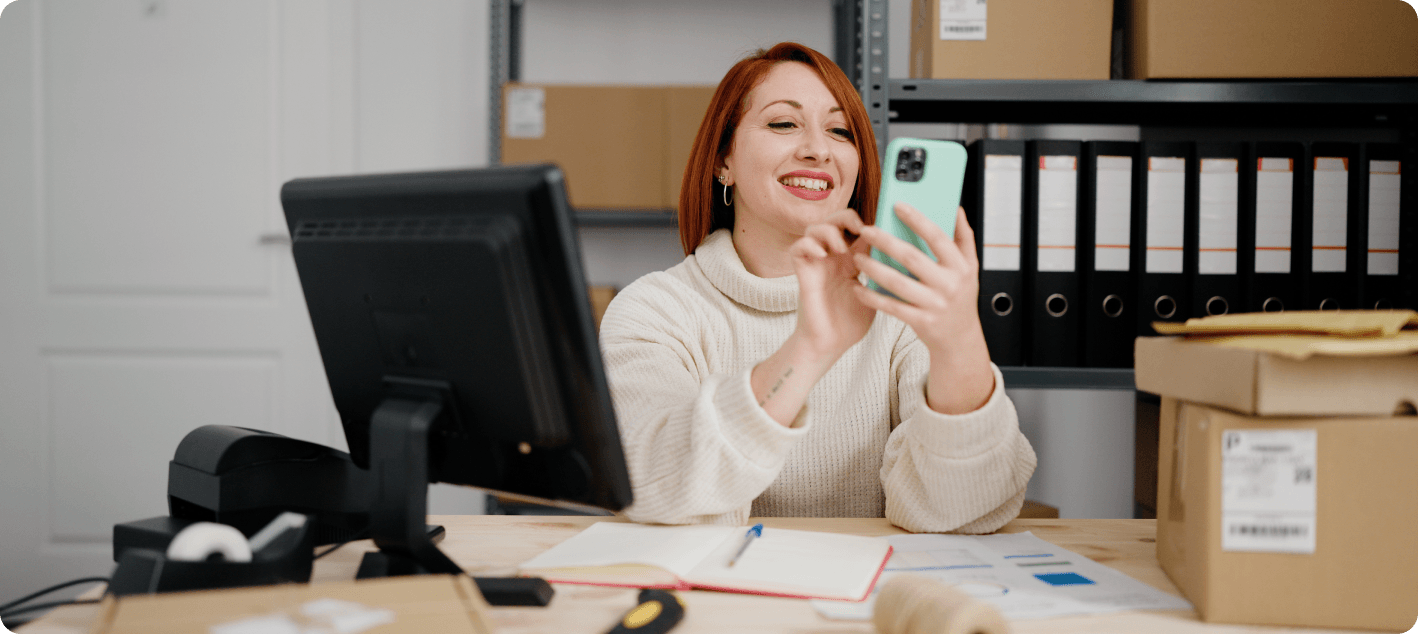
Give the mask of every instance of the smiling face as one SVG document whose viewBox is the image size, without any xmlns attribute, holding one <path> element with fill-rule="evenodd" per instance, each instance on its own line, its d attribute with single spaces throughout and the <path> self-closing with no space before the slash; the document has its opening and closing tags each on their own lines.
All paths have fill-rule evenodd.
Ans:
<svg viewBox="0 0 1418 634">
<path fill-rule="evenodd" d="M 848 206 L 857 180 L 860 159 L 843 110 L 814 69 L 800 62 L 779 62 L 762 81 L 748 93 L 742 119 L 734 132 L 732 145 L 719 172 L 733 188 L 736 233 L 759 232 L 755 239 L 784 246 L 804 234 L 806 227 Z"/>
</svg>

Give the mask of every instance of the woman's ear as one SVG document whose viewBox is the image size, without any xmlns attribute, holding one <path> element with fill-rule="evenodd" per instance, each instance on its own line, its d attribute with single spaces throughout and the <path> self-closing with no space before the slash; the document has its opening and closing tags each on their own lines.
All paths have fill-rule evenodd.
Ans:
<svg viewBox="0 0 1418 634">
<path fill-rule="evenodd" d="M 734 183 L 729 170 L 726 166 L 721 165 L 716 171 L 716 179 L 721 185 L 728 186 L 732 186 Z"/>
</svg>

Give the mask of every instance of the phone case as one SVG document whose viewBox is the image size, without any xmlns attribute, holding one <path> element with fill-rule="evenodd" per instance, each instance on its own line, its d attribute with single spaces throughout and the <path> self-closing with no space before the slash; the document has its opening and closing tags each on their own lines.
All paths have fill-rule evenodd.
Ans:
<svg viewBox="0 0 1418 634">
<path fill-rule="evenodd" d="M 916 246 L 932 258 L 937 259 L 923 239 L 896 217 L 893 208 L 896 202 L 905 202 L 921 212 L 949 235 L 953 236 L 967 162 L 967 154 L 963 145 L 950 141 L 904 138 L 896 138 L 888 145 L 875 221 L 874 225 Z M 914 277 L 903 265 L 874 247 L 871 256 L 905 274 Z M 869 281 L 869 288 L 891 295 L 886 290 Z"/>
</svg>

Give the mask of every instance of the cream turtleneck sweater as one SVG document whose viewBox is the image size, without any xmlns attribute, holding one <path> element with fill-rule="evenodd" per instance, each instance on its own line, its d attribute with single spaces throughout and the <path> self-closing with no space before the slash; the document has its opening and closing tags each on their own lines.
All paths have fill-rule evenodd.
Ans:
<svg viewBox="0 0 1418 634">
<path fill-rule="evenodd" d="M 746 271 L 726 229 L 713 232 L 690 257 L 666 271 L 646 275 L 617 294 L 601 322 L 601 345 L 635 498 L 625 514 L 638 522 L 742 524 L 750 516 L 882 517 L 910 531 L 983 533 L 993 531 L 1017 515 L 1037 458 L 1018 427 L 1017 416 L 996 367 L 994 393 L 981 409 L 962 415 L 942 415 L 925 405 L 928 351 L 904 322 L 879 312 L 865 338 L 848 350 L 816 385 L 791 428 L 776 423 L 758 404 L 749 385 L 753 367 L 778 349 L 795 329 L 798 289 L 796 277 L 759 278 Z"/>
</svg>

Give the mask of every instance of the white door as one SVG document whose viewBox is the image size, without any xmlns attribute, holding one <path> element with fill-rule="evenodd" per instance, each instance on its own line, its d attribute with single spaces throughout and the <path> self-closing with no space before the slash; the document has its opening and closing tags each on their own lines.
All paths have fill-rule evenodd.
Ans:
<svg viewBox="0 0 1418 634">
<path fill-rule="evenodd" d="M 332 122 L 349 103 L 333 104 L 331 22 L 326 2 L 173 0 L 23 0 L 9 6 L 0 20 L 0 603 L 55 582 L 112 571 L 110 532 L 115 523 L 166 514 L 166 468 L 180 439 L 197 425 L 222 424 L 256 428 L 343 447 L 288 248 L 278 195 L 280 184 L 293 176 L 335 173 Z"/>
</svg>

